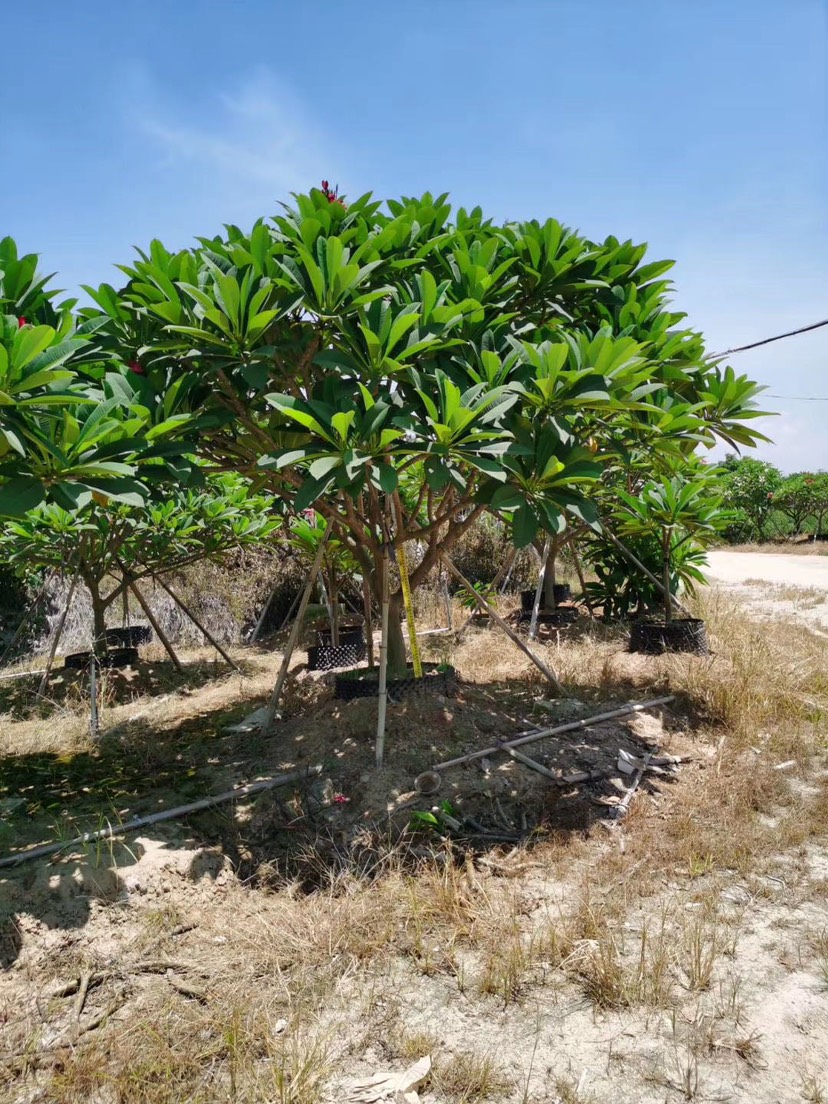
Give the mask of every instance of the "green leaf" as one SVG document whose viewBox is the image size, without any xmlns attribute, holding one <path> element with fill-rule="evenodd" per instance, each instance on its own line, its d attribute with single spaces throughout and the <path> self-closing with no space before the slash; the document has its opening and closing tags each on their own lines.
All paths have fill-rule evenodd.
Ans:
<svg viewBox="0 0 828 1104">
<path fill-rule="evenodd" d="M 20 517 L 39 506 L 46 499 L 46 492 L 40 481 L 30 476 L 22 476 L 10 480 L 6 483 L 0 486 L 0 516 L 13 517 Z"/>
<path fill-rule="evenodd" d="M 517 548 L 522 548 L 531 544 L 537 534 L 538 522 L 534 513 L 528 505 L 524 503 L 514 512 L 512 524 L 513 542 Z"/>
</svg>

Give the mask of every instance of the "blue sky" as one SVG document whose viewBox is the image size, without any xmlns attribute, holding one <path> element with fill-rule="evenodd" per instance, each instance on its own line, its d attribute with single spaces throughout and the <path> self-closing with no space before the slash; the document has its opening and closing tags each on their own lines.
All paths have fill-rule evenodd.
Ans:
<svg viewBox="0 0 828 1104">
<path fill-rule="evenodd" d="M 118 278 L 112 266 L 155 236 L 177 247 L 230 221 L 245 225 L 325 176 L 352 195 L 369 190 L 383 196 L 448 190 L 457 204 L 480 204 L 495 218 L 553 216 L 597 238 L 610 233 L 650 243 L 651 255 L 676 258 L 676 301 L 717 351 L 828 317 L 828 5 L 822 0 L 399 0 L 341 0 L 325 4 L 309 0 L 79 0 L 3 5 L 5 119 L 0 134 L 0 234 L 11 233 L 27 251 L 39 251 L 64 288 Z M 828 327 L 736 358 L 733 364 L 768 385 L 774 395 L 828 395 Z M 759 452 L 787 470 L 828 467 L 827 403 L 767 399 L 783 415 L 768 428 L 777 443 Z"/>
</svg>

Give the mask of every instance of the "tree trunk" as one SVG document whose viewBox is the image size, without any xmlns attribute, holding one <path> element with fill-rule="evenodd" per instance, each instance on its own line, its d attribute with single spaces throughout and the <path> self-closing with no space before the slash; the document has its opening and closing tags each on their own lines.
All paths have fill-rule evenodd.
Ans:
<svg viewBox="0 0 828 1104">
<path fill-rule="evenodd" d="M 405 640 L 402 629 L 402 620 L 403 602 L 402 593 L 398 591 L 390 596 L 389 613 L 388 646 L 388 678 L 401 678 L 407 675 L 407 664 Z"/>
<path fill-rule="evenodd" d="M 556 583 L 556 561 L 559 545 L 558 538 L 554 537 L 551 542 L 550 550 L 544 573 L 544 601 L 543 608 L 547 610 L 554 610 L 557 606 L 554 590 Z"/>
</svg>

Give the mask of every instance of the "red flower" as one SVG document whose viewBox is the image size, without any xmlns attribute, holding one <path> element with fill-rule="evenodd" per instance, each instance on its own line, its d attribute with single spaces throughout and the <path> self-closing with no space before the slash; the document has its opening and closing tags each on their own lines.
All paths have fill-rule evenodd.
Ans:
<svg viewBox="0 0 828 1104">
<path fill-rule="evenodd" d="M 338 196 L 338 185 L 331 189 L 328 180 L 321 180 L 321 190 L 330 203 L 338 203 L 344 210 L 345 206 L 344 201 Z"/>
<path fill-rule="evenodd" d="M 24 326 L 28 324 L 26 318 L 22 316 L 18 317 L 18 328 L 22 328 Z"/>
<path fill-rule="evenodd" d="M 335 793 L 333 797 L 333 801 L 335 804 L 342 805 L 348 803 L 351 799 L 341 793 Z"/>
<path fill-rule="evenodd" d="M 146 375 L 145 369 L 142 366 L 137 360 L 132 360 L 128 365 L 129 369 L 134 373 L 140 375 Z"/>
</svg>

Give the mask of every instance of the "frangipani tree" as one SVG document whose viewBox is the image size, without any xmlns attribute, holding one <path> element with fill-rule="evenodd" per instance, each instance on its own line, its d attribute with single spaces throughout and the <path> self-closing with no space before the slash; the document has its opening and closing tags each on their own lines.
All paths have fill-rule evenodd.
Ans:
<svg viewBox="0 0 828 1104">
<path fill-rule="evenodd" d="M 248 235 L 232 225 L 221 238 L 203 239 L 195 249 L 171 254 L 158 243 L 124 270 L 129 282 L 120 294 L 107 286 L 90 290 L 106 320 L 103 331 L 122 348 L 131 347 L 155 386 L 183 379 L 211 421 L 202 420 L 201 450 L 215 465 L 252 474 L 298 513 L 312 505 L 354 555 L 378 596 L 386 551 L 416 538 L 423 552 L 410 580 L 415 588 L 483 512 L 510 513 L 516 544 L 525 546 L 538 532 L 561 533 L 571 519 L 595 523 L 592 493 L 608 464 L 624 464 L 642 453 L 671 455 L 722 439 L 748 445 L 760 436 L 750 426 L 757 387 L 707 359 L 700 334 L 679 327 L 683 317 L 669 308 L 668 262 L 644 263 L 645 247 L 611 238 L 596 244 L 552 220 L 494 225 L 478 208 L 452 213 L 444 195 L 389 201 L 385 207 L 366 194 L 348 206 L 325 190 L 313 190 L 271 221 L 260 220 Z M 389 661 L 392 672 L 405 664 L 398 591 L 391 598 Z"/>
<path fill-rule="evenodd" d="M 220 560 L 234 550 L 264 543 L 280 525 L 269 496 L 251 494 L 246 480 L 236 474 L 210 475 L 202 487 L 166 490 L 138 503 L 94 499 L 70 511 L 54 503 L 44 504 L 18 520 L 8 521 L 0 536 L 0 549 L 10 563 L 66 570 L 82 579 L 92 598 L 94 647 L 98 651 L 106 651 L 106 615 L 109 608 L 124 595 L 131 583 L 176 571 L 203 559 Z"/>
<path fill-rule="evenodd" d="M 615 516 L 620 532 L 640 538 L 653 538 L 660 544 L 662 595 L 665 622 L 670 623 L 673 617 L 673 575 L 676 563 L 686 545 L 696 549 L 703 548 L 727 523 L 731 515 L 722 505 L 721 489 L 715 477 L 699 471 L 693 476 L 689 473 L 644 483 L 635 495 L 618 490 L 621 505 Z M 684 556 L 682 582 L 705 581 L 697 562 Z"/>
</svg>

